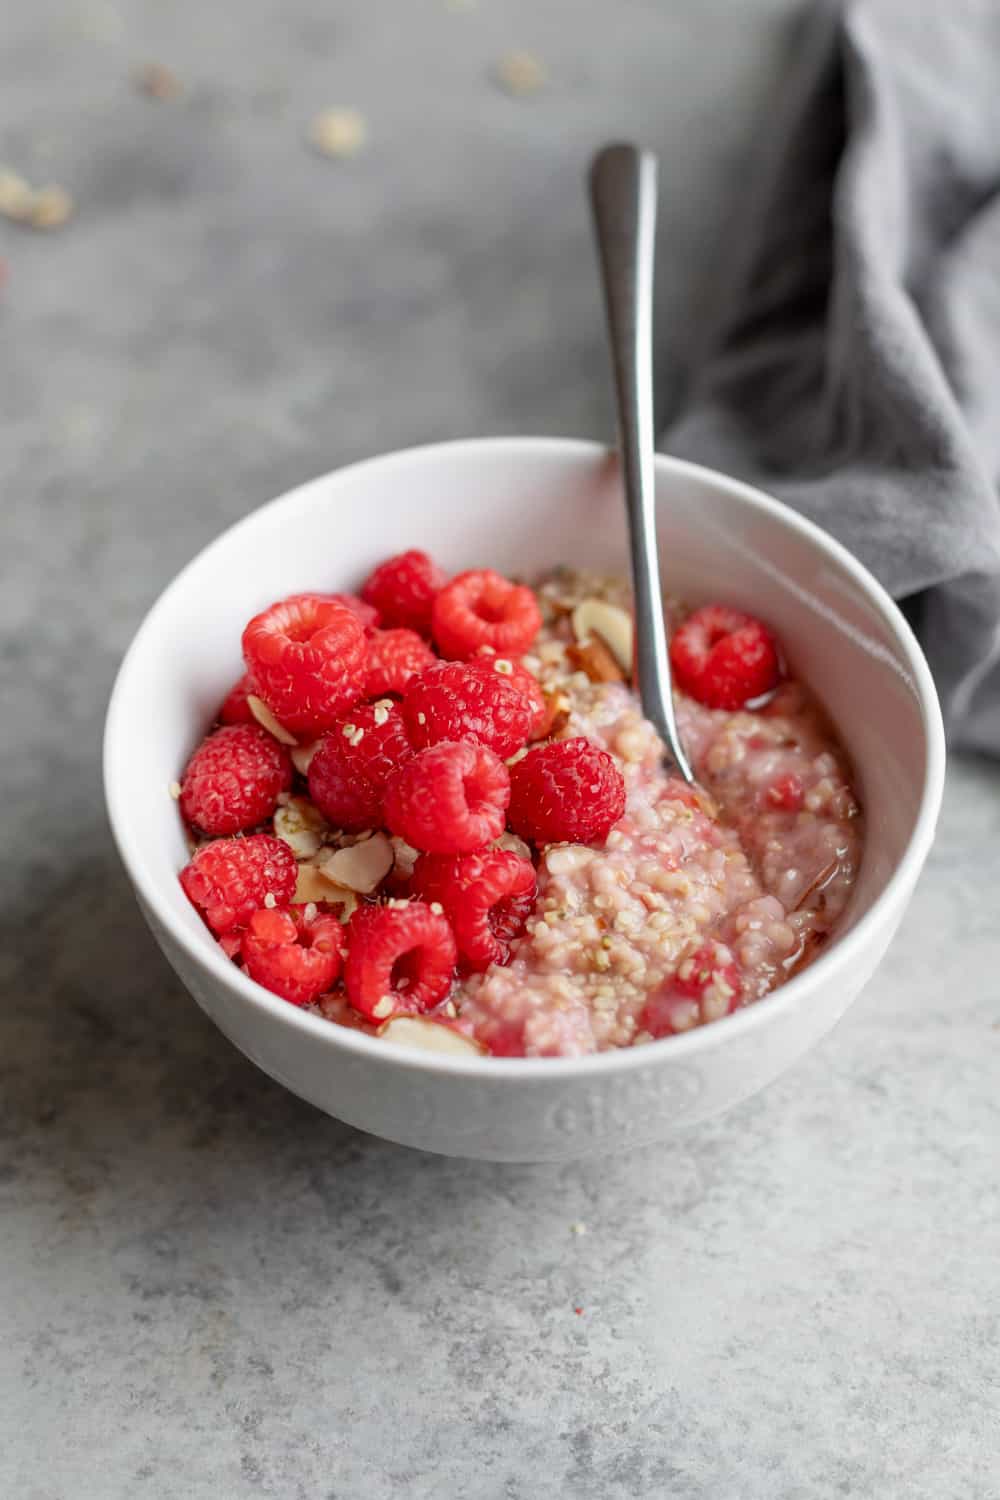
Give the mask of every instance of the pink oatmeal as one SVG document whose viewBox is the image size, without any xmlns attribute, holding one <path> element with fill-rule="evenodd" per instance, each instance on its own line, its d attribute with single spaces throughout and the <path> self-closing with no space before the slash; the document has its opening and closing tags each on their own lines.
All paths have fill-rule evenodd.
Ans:
<svg viewBox="0 0 1000 1500">
<path fill-rule="evenodd" d="M 760 999 L 813 957 L 827 941 L 849 900 L 862 853 L 862 822 L 845 755 L 819 706 L 802 686 L 787 679 L 757 711 L 712 710 L 678 694 L 678 721 L 703 791 L 695 797 L 664 768 L 662 743 L 629 688 L 617 681 L 592 682 L 580 671 L 567 675 L 565 648 L 573 640 L 565 618 L 558 615 L 547 624 L 533 654 L 542 683 L 561 682 L 572 706 L 565 734 L 591 737 L 611 753 L 626 779 L 627 807 L 603 850 L 571 845 L 552 845 L 540 858 L 537 908 L 508 965 L 460 983 L 453 995 L 462 1028 L 501 1055 L 574 1056 L 651 1041 L 642 1018 L 648 999 L 666 988 L 687 957 L 709 938 L 740 973 L 739 1005 Z M 669 1006 L 670 1030 L 677 1033 L 733 1009 L 732 996 L 709 985 L 699 1000 L 679 995 Z M 789 786 L 794 788 L 793 809 L 773 804 Z"/>
</svg>

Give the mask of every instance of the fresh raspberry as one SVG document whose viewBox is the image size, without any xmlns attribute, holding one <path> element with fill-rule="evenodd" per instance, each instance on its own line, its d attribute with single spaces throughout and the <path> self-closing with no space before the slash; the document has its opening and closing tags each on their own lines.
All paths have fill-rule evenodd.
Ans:
<svg viewBox="0 0 1000 1500">
<path fill-rule="evenodd" d="M 742 981 L 731 951 L 723 944 L 708 940 L 682 961 L 673 977 L 646 1001 L 640 1025 L 654 1037 L 670 1035 L 721 1017 L 736 1009 L 742 992 Z"/>
<path fill-rule="evenodd" d="M 247 702 L 248 695 L 254 691 L 249 672 L 244 674 L 229 691 L 220 708 L 218 715 L 219 722 L 223 724 L 257 723 Z"/>
<path fill-rule="evenodd" d="M 473 740 L 486 746 L 504 759 L 526 744 L 534 720 L 533 707 L 522 691 L 507 677 L 495 670 L 492 657 L 466 662 L 437 662 L 409 683 L 403 698 L 402 710 L 412 742 L 419 748 L 445 741 Z"/>
<path fill-rule="evenodd" d="M 429 646 L 416 632 L 406 628 L 373 631 L 369 636 L 367 664 L 363 690 L 366 698 L 377 698 L 389 694 L 402 695 L 409 681 L 438 660 Z"/>
<path fill-rule="evenodd" d="M 181 782 L 180 807 L 186 822 L 213 836 L 231 834 L 257 826 L 272 816 L 280 793 L 292 785 L 292 766 L 287 750 L 258 725 L 225 725 L 208 736 L 191 756 Z"/>
<path fill-rule="evenodd" d="M 528 701 L 531 712 L 528 738 L 532 740 L 539 737 L 549 711 L 548 701 L 538 679 L 519 661 L 513 658 L 499 656 L 492 648 L 484 647 L 474 657 L 473 662 L 487 662 L 492 671 L 516 688 Z"/>
<path fill-rule="evenodd" d="M 546 743 L 528 753 L 511 768 L 511 796 L 508 817 L 509 827 L 523 838 L 541 844 L 560 842 L 603 843 L 614 824 L 624 815 L 626 797 L 624 781 L 610 754 L 583 737 Z"/>
<path fill-rule="evenodd" d="M 336 603 L 341 605 L 354 615 L 366 632 L 376 628 L 380 622 L 380 616 L 378 611 L 355 594 L 345 593 L 330 593 L 314 590 L 286 596 L 282 602 L 289 604 L 308 599 L 319 599 L 326 603 Z"/>
<path fill-rule="evenodd" d="M 343 715 L 320 743 L 310 762 L 308 776 L 310 797 L 331 824 L 342 830 L 356 832 L 379 826 L 382 821 L 382 795 L 388 777 L 414 754 L 397 704 L 387 699 L 374 704 L 359 704 Z"/>
<path fill-rule="evenodd" d="M 804 789 L 800 777 L 794 773 L 786 773 L 775 778 L 767 787 L 764 794 L 764 800 L 768 806 L 790 812 L 798 812 L 802 808 L 804 797 Z"/>
<path fill-rule="evenodd" d="M 360 832 L 377 826 L 381 820 L 381 794 L 363 779 L 359 782 L 351 775 L 341 754 L 337 734 L 334 730 L 322 740 L 310 763 L 308 776 L 310 797 L 332 827 L 348 832 Z"/>
<path fill-rule="evenodd" d="M 510 780 L 506 766 L 493 751 L 474 742 L 443 742 L 421 750 L 388 780 L 382 807 L 388 829 L 421 851 L 436 853 L 471 853 L 484 847 L 503 832 L 505 812 L 510 794 Z"/>
<path fill-rule="evenodd" d="M 447 582 L 447 575 L 421 550 L 409 550 L 390 558 L 375 569 L 362 587 L 362 598 L 379 611 L 386 626 L 406 627 L 425 633 L 429 633 L 434 599 Z"/>
<path fill-rule="evenodd" d="M 252 915 L 242 940 L 241 952 L 246 971 L 255 981 L 294 1005 L 305 1006 L 332 987 L 341 971 L 345 944 L 342 925 L 336 917 L 318 915 L 307 921 L 302 907 L 294 907 L 289 911 L 260 909 Z"/>
<path fill-rule="evenodd" d="M 491 965 L 509 962 L 511 941 L 520 933 L 533 906 L 536 890 L 536 875 L 530 860 L 500 849 L 464 856 L 422 855 L 414 869 L 411 889 L 425 901 L 440 903 L 451 924 L 459 955 L 470 969 L 481 970 Z"/>
<path fill-rule="evenodd" d="M 378 609 L 354 594 L 336 593 L 322 596 L 329 602 L 339 603 L 353 614 L 365 631 L 373 630 L 379 626 L 381 619 Z"/>
<path fill-rule="evenodd" d="M 766 626 L 753 617 L 719 605 L 707 605 L 694 612 L 676 631 L 670 645 L 670 658 L 678 686 L 699 702 L 711 708 L 733 710 L 773 690 L 779 682 L 781 670 L 775 639 Z"/>
<path fill-rule="evenodd" d="M 302 595 L 277 603 L 251 620 L 243 632 L 243 653 L 257 692 L 281 723 L 294 732 L 314 735 L 329 727 L 339 714 L 361 695 L 367 650 L 363 628 L 353 613 L 341 603 L 312 595 Z"/>
<path fill-rule="evenodd" d="M 456 960 L 455 941 L 447 919 L 420 901 L 397 906 L 361 906 L 353 913 L 348 930 L 348 952 L 344 975 L 347 997 L 353 1007 L 377 1024 L 396 1014 L 424 1013 L 443 999 L 450 988 Z"/>
<path fill-rule="evenodd" d="M 466 571 L 452 580 L 437 596 L 433 604 L 432 625 L 434 638 L 443 656 L 458 659 L 473 657 L 482 646 L 490 646 L 503 658 L 521 654 L 530 646 L 542 623 L 538 604 L 532 589 L 511 582 L 491 569 Z"/>
<path fill-rule="evenodd" d="M 297 862 L 288 844 L 265 833 L 244 838 L 219 839 L 200 848 L 179 876 L 185 892 L 214 933 L 221 935 L 245 924 L 270 894 L 278 907 L 287 906 L 294 894 L 298 871 Z"/>
</svg>

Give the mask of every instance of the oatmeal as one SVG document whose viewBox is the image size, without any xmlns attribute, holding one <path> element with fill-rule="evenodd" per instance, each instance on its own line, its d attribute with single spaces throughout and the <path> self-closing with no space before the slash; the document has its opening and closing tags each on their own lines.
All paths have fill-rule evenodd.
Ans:
<svg viewBox="0 0 1000 1500">
<path fill-rule="evenodd" d="M 598 739 L 619 762 L 627 787 L 626 812 L 601 850 L 569 845 L 552 846 L 540 859 L 537 910 L 509 966 L 492 970 L 470 985 L 461 1006 L 462 1021 L 494 1051 L 533 1055 L 574 1055 L 651 1040 L 642 1023 L 647 1000 L 665 988 L 685 956 L 711 938 L 729 950 L 740 974 L 742 1005 L 761 998 L 822 947 L 843 912 L 856 875 L 861 849 L 861 820 L 844 761 L 818 708 L 796 684 L 785 684 L 763 711 L 734 714 L 678 698 L 678 724 L 703 790 L 694 792 L 664 769 L 662 743 L 625 685 L 572 680 L 567 688 L 573 705 L 566 732 Z M 678 1032 L 729 1010 L 728 998 L 677 996 L 668 1029 Z M 773 804 L 772 789 L 798 800 L 795 810 Z"/>
<path fill-rule="evenodd" d="M 181 882 L 228 955 L 273 992 L 340 1023 L 412 1045 L 506 1056 L 578 1056 L 678 1035 L 759 1000 L 823 950 L 845 910 L 862 856 L 863 824 L 845 755 L 815 698 L 783 670 L 778 643 L 762 622 L 715 604 L 692 612 L 668 602 L 679 727 L 697 777 L 694 788 L 668 769 L 662 744 L 630 688 L 631 634 L 628 591 L 621 581 L 559 570 L 531 590 L 484 569 L 448 578 L 422 553 L 411 552 L 380 565 L 357 597 L 297 594 L 251 621 L 243 637 L 248 673 L 225 700 L 218 726 L 195 752 L 181 782 L 180 809 L 199 842 Z"/>
</svg>

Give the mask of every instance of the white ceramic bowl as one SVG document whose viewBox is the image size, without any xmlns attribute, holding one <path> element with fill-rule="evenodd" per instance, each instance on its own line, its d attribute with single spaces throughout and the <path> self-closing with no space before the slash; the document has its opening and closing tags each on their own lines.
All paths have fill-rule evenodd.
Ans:
<svg viewBox="0 0 1000 1500">
<path fill-rule="evenodd" d="M 515 1161 L 554 1159 L 645 1143 L 727 1109 L 765 1086 L 834 1025 L 875 969 L 900 921 L 933 838 L 942 790 L 945 745 L 935 691 L 923 656 L 900 612 L 867 571 L 828 536 L 767 496 L 710 471 L 662 457 L 656 463 L 660 547 L 666 585 L 693 603 L 715 597 L 763 616 L 777 629 L 793 667 L 824 699 L 853 758 L 867 815 L 867 844 L 859 882 L 842 931 L 825 955 L 769 998 L 703 1029 L 643 1047 L 579 1059 L 512 1060 L 439 1056 L 398 1047 L 304 1013 L 257 986 L 224 957 L 184 895 L 176 877 L 187 857 L 177 807 L 167 791 L 240 669 L 240 628 L 253 613 L 280 596 L 308 588 L 351 589 L 386 553 L 423 545 L 452 571 L 482 564 L 525 575 L 561 562 L 613 572 L 628 569 L 616 461 L 595 444 L 551 439 L 498 439 L 450 443 L 388 455 L 318 479 L 259 509 L 207 547 L 164 592 L 139 630 L 119 672 L 105 727 L 105 787 L 112 828 L 144 914 L 170 963 L 207 1014 L 248 1057 L 294 1093 L 357 1127 L 406 1144 L 446 1154 Z"/>
</svg>

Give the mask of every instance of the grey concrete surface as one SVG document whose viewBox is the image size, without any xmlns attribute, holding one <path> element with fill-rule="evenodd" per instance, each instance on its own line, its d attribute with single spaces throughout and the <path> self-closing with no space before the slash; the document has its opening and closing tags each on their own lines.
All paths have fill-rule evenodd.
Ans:
<svg viewBox="0 0 1000 1500">
<path fill-rule="evenodd" d="M 907 922 L 878 978 L 833 1037 L 780 1084 L 713 1126 L 632 1157 L 550 1168 L 505 1168 L 435 1160 L 360 1136 L 294 1100 L 237 1055 L 178 988 L 142 926 L 104 831 L 97 763 L 102 712 L 119 654 L 158 588 L 217 529 L 291 483 L 374 450 L 450 435 L 505 431 L 608 433 L 607 390 L 580 172 L 591 149 L 608 135 L 639 134 L 662 150 L 661 391 L 669 401 L 730 234 L 731 209 L 779 67 L 794 0 L 581 3 L 301 0 L 160 5 L 154 0 L 7 0 L 0 51 L 0 162 L 74 192 L 77 218 L 48 236 L 0 222 L 0 355 L 3 697 L 2 1009 L 0 1013 L 0 1494 L 21 1500 L 422 1497 L 728 1500 L 979 1500 L 1000 1494 L 997 1428 L 1000 1101 L 1000 774 L 984 762 L 953 766 L 939 841 Z M 370 145 L 350 163 L 323 161 L 300 143 L 313 112 L 340 103 L 363 110 Z M 490 65 L 511 47 L 535 50 L 550 72 L 540 96 L 513 100 L 490 83 Z M 134 91 L 132 69 L 150 59 L 175 67 L 185 94 L 159 104 Z"/>
</svg>

